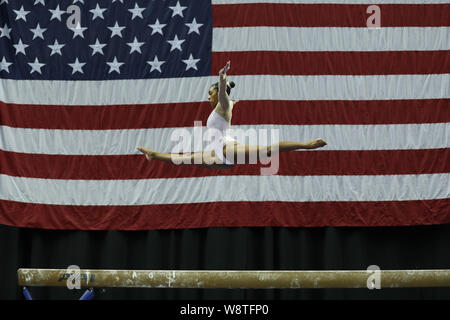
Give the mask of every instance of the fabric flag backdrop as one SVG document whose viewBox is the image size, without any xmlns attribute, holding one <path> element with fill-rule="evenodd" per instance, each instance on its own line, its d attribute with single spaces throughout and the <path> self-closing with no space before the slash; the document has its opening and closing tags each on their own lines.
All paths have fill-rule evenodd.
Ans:
<svg viewBox="0 0 450 320">
<path fill-rule="evenodd" d="M 109 229 L 127 230 L 227 226 L 382 226 L 450 223 L 450 182 L 450 5 L 448 1 L 414 0 L 390 1 L 334 1 L 156 0 L 0 0 L 0 223 L 21 227 L 94 230 Z M 324 138 L 329 144 L 323 149 L 281 153 L 278 174 L 267 176 L 259 174 L 263 164 L 238 165 L 229 170 L 211 170 L 192 165 L 178 166 L 158 161 L 150 163 L 135 148 L 140 145 L 162 152 L 170 152 L 178 142 L 171 137 L 175 129 L 184 128 L 192 134 L 195 121 L 202 121 L 203 127 L 212 109 L 207 100 L 209 86 L 218 80 L 218 72 L 229 59 L 232 63 L 228 78 L 236 83 L 230 98 L 240 100 L 233 112 L 232 127 L 244 129 L 278 129 L 280 140 L 306 141 L 316 138 Z M 381 28 L 368 28 L 368 6 L 375 3 L 379 7 Z"/>
</svg>

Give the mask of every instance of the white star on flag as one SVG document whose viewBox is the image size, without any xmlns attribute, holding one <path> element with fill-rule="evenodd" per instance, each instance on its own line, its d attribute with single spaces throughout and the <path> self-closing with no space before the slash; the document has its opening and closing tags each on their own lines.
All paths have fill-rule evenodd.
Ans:
<svg viewBox="0 0 450 320">
<path fill-rule="evenodd" d="M 82 67 L 87 63 L 80 63 L 78 59 L 77 57 L 74 63 L 69 63 L 69 67 L 70 66 L 73 68 L 72 73 L 73 75 L 76 72 L 84 73 L 82 69 Z"/>
<path fill-rule="evenodd" d="M 129 11 L 133 14 L 131 19 L 133 20 L 135 17 L 139 17 L 143 19 L 143 17 L 142 12 L 147 8 L 139 8 L 137 4 L 138 3 L 136 3 L 134 8 L 132 9 L 128 9 L 128 11 Z"/>
<path fill-rule="evenodd" d="M 61 48 L 65 46 L 65 44 L 59 44 L 56 38 L 55 41 L 53 45 L 48 45 L 49 48 L 52 49 L 50 56 L 54 55 L 52 54 L 57 54 L 62 55 L 61 50 Z"/>
<path fill-rule="evenodd" d="M 44 0 L 35 0 L 34 5 L 38 4 L 39 3 L 45 6 Z"/>
<path fill-rule="evenodd" d="M 93 20 L 94 20 L 98 17 L 102 19 L 104 19 L 103 14 L 103 12 L 107 10 L 106 8 L 100 8 L 98 2 L 95 9 L 88 10 L 94 15 L 92 19 Z"/>
<path fill-rule="evenodd" d="M 190 54 L 189 59 L 182 60 L 186 65 L 186 69 L 185 71 L 189 70 L 191 68 L 198 70 L 196 64 L 201 59 L 194 59 L 192 55 L 193 54 Z"/>
<path fill-rule="evenodd" d="M 45 64 L 41 63 L 40 64 L 37 57 L 36 57 L 34 62 L 32 63 L 27 63 L 32 67 L 32 71 L 31 69 L 30 74 L 34 72 L 39 72 L 37 73 L 42 74 L 41 69 Z"/>
<path fill-rule="evenodd" d="M 185 25 L 189 27 L 188 35 L 189 34 L 192 32 L 196 32 L 194 33 L 200 34 L 199 28 L 204 24 L 199 24 L 197 23 L 195 17 L 192 22 L 193 23 L 186 23 Z"/>
<path fill-rule="evenodd" d="M 167 25 L 165 24 L 160 24 L 158 19 L 157 18 L 155 24 L 152 24 L 148 25 L 151 29 L 152 27 L 152 31 L 151 35 L 153 35 L 155 33 L 161 33 L 159 34 L 163 35 L 162 28 L 163 28 Z"/>
<path fill-rule="evenodd" d="M 12 29 L 7 27 L 9 26 L 5 23 L 3 28 L 0 28 L 0 33 L 1 31 L 0 38 L 5 36 L 6 37 L 10 39 L 10 33 Z"/>
<path fill-rule="evenodd" d="M 13 46 L 15 47 L 16 51 L 16 56 L 19 53 L 24 53 L 22 54 L 26 55 L 25 49 L 30 45 L 23 44 L 22 40 L 20 38 L 18 44 L 14 44 Z"/>
<path fill-rule="evenodd" d="M 77 25 L 75 28 L 70 28 L 70 30 L 74 32 L 73 39 L 77 36 L 79 36 L 83 38 L 84 38 L 84 36 L 83 32 L 87 29 L 89 28 L 85 27 L 81 27 L 79 21 Z"/>
<path fill-rule="evenodd" d="M 42 39 L 44 39 L 43 33 L 48 29 L 46 28 L 40 28 L 39 22 L 36 28 L 32 29 L 29 29 L 32 31 L 33 35 L 33 40 L 38 37 Z"/>
<path fill-rule="evenodd" d="M 155 70 L 160 71 L 158 72 L 162 73 L 161 68 L 160 68 L 163 63 L 165 63 L 165 61 L 159 61 L 157 56 L 156 55 L 153 61 L 147 61 L 148 64 L 151 65 L 151 69 L 150 72 L 154 71 Z"/>
<path fill-rule="evenodd" d="M 180 4 L 178 0 L 176 6 L 169 6 L 169 8 L 173 11 L 172 16 L 173 18 L 176 15 L 181 15 L 179 16 L 183 17 L 183 12 L 181 12 L 187 8 L 188 7 L 180 6 Z"/>
<path fill-rule="evenodd" d="M 99 41 L 97 37 L 95 44 L 91 45 L 89 45 L 93 50 L 92 56 L 96 53 L 101 53 L 99 54 L 104 55 L 103 51 L 102 50 L 105 45 L 106 47 L 106 44 L 103 44 L 99 43 Z"/>
<path fill-rule="evenodd" d="M 121 27 L 119 26 L 117 20 L 115 24 L 113 27 L 108 27 L 108 29 L 110 29 L 112 31 L 111 38 L 116 35 L 122 38 L 122 34 L 121 33 L 124 28 L 125 30 L 125 27 Z"/>
<path fill-rule="evenodd" d="M 1 62 L 0 60 L 0 73 L 3 69 L 4 70 L 9 73 L 9 67 L 12 63 L 7 62 L 5 57 L 4 56 Z"/>
<path fill-rule="evenodd" d="M 56 8 L 52 10 L 53 9 L 49 9 L 49 10 L 52 14 L 51 19 L 50 17 L 50 21 L 56 18 L 57 19 L 60 21 L 61 21 L 61 15 L 67 12 L 60 10 L 59 5 L 59 3 Z"/>
<path fill-rule="evenodd" d="M 19 10 L 13 10 L 16 14 L 17 15 L 15 20 L 23 19 L 26 23 L 26 15 L 30 13 L 30 11 L 25 11 L 23 6 L 23 4 Z"/>
<path fill-rule="evenodd" d="M 168 40 L 167 43 L 168 41 L 171 45 L 171 50 L 169 51 L 172 51 L 176 49 L 180 49 L 178 50 L 182 51 L 181 46 L 181 44 L 186 40 L 179 40 L 176 34 L 175 37 L 173 40 Z"/>
<path fill-rule="evenodd" d="M 109 64 L 110 69 L 108 73 L 115 71 L 120 74 L 120 66 L 124 64 L 125 63 L 118 62 L 116 56 L 112 62 L 107 62 L 108 66 Z"/>
<path fill-rule="evenodd" d="M 135 51 L 139 52 L 140 53 L 141 53 L 141 49 L 139 48 L 145 43 L 143 42 L 137 42 L 137 38 L 135 37 L 133 42 L 129 43 L 126 44 L 131 47 L 131 49 L 130 54 L 134 52 Z"/>
</svg>

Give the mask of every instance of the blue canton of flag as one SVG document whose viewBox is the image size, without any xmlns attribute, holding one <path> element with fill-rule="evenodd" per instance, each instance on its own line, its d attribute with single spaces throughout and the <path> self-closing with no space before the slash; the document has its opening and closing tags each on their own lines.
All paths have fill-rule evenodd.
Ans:
<svg viewBox="0 0 450 320">
<path fill-rule="evenodd" d="M 80 80 L 135 79 L 206 76 L 210 74 L 212 31 L 211 4 L 210 0 L 201 0 L 189 1 L 185 0 L 167 1 L 163 0 L 143 1 L 113 0 L 105 1 L 77 0 L 0 0 L 0 77 L 11 79 Z"/>
</svg>

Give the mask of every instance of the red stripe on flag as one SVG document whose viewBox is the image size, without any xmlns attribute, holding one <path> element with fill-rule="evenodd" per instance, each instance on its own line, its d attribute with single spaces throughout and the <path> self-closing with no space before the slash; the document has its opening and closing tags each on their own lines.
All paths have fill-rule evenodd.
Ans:
<svg viewBox="0 0 450 320">
<path fill-rule="evenodd" d="M 377 75 L 400 74 L 441 74 L 450 73 L 450 50 L 437 50 L 435 51 L 380 51 L 342 52 L 311 52 L 261 51 L 213 52 L 212 58 L 211 74 L 215 75 L 224 65 L 228 60 L 232 61 L 232 68 L 230 72 L 230 78 L 234 75 Z"/>
<path fill-rule="evenodd" d="M 263 124 L 286 125 L 357 124 L 390 124 L 435 123 L 450 122 L 450 99 L 430 99 L 426 100 L 366 100 L 362 101 L 348 100 L 281 101 L 273 100 L 243 101 L 238 102 L 233 111 L 232 125 L 254 125 Z M 212 109 L 208 102 L 139 105 L 93 106 L 52 106 L 12 104 L 0 102 L 0 124 L 13 127 L 26 128 L 81 130 L 131 129 L 152 128 L 194 127 L 194 121 L 202 121 L 204 126 Z M 171 112 L 166 112 L 169 107 Z"/>
<path fill-rule="evenodd" d="M 239 27 L 262 26 L 305 27 L 367 27 L 367 20 L 374 12 L 367 13 L 367 9 L 372 4 L 284 4 L 262 3 L 255 3 L 251 4 L 232 4 L 216 5 L 212 6 L 213 27 Z M 380 9 L 381 27 L 417 27 L 450 26 L 450 4 L 376 4 Z"/>
<path fill-rule="evenodd" d="M 340 226 L 394 226 L 439 224 L 450 223 L 450 199 L 440 199 L 436 200 L 400 201 L 366 202 L 226 202 L 162 205 L 122 206 L 78 206 L 31 204 L 4 200 L 0 200 L 0 209 L 3 213 L 0 217 L 0 224 L 32 228 L 59 229 L 102 230 L 109 229 L 124 230 L 179 229 L 184 228 L 264 226 L 300 227 Z"/>
<path fill-rule="evenodd" d="M 270 165 L 252 164 L 241 164 L 227 170 L 215 170 L 203 168 L 194 165 L 184 166 L 176 166 L 170 163 L 158 161 L 146 162 L 144 155 L 100 156 L 76 156 L 14 153 L 0 150 L 0 173 L 12 176 L 51 179 L 108 180 L 121 179 L 179 178 L 228 175 L 261 175 L 260 169 Z M 301 176 L 310 175 L 376 175 L 399 174 L 423 174 L 450 173 L 450 162 L 442 159 L 449 159 L 450 148 L 445 149 L 404 150 L 346 151 L 304 151 L 284 153 L 280 155 L 279 169 L 277 175 Z"/>
</svg>

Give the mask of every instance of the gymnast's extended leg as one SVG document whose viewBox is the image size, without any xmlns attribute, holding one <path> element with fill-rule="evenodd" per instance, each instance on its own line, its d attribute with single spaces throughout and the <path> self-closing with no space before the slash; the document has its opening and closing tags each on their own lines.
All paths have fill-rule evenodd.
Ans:
<svg viewBox="0 0 450 320">
<path fill-rule="evenodd" d="M 172 153 L 164 153 L 158 152 L 148 149 L 144 147 L 136 147 L 140 152 L 144 153 L 148 161 L 159 160 L 171 163 L 177 165 L 188 164 L 195 165 L 199 166 L 203 168 L 216 169 L 228 169 L 232 166 L 223 164 L 217 163 L 214 151 L 194 152 L 186 153 L 182 154 Z"/>
<path fill-rule="evenodd" d="M 259 160 L 267 158 L 275 155 L 282 152 L 286 152 L 293 151 L 299 149 L 316 149 L 327 145 L 326 141 L 322 139 L 315 139 L 308 142 L 284 141 L 274 144 L 270 146 L 257 146 L 240 144 L 236 142 L 230 142 L 225 146 L 223 151 L 225 156 L 229 153 L 233 158 L 234 163 L 238 163 L 241 161 L 245 161 L 245 163 L 249 163 L 253 160 Z"/>
<path fill-rule="evenodd" d="M 277 153 L 293 151 L 299 149 L 316 149 L 324 146 L 328 143 L 321 139 L 316 139 L 308 142 L 284 141 L 268 146 L 257 146 L 245 145 L 235 142 L 231 142 L 223 147 L 223 153 L 225 157 L 231 152 L 234 163 L 244 162 L 245 163 L 249 163 L 253 160 L 261 160 L 261 158 L 265 158 L 273 156 Z M 142 147 L 136 147 L 140 152 L 144 153 L 148 161 L 159 160 L 172 163 L 177 165 L 186 164 L 195 164 L 204 168 L 219 169 L 226 169 L 231 168 L 231 166 L 217 163 L 214 151 L 194 152 L 182 154 L 172 153 L 164 153 L 158 152 Z"/>
</svg>

